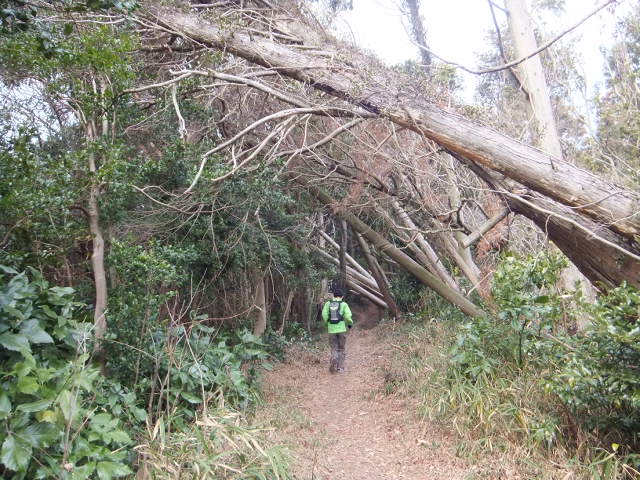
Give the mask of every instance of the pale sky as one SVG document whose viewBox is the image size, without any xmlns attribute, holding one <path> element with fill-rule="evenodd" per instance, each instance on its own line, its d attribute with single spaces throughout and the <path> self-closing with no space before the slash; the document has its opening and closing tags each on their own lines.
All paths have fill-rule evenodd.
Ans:
<svg viewBox="0 0 640 480">
<path fill-rule="evenodd" d="M 439 56 L 472 69 L 479 68 L 477 54 L 486 50 L 485 39 L 488 30 L 494 28 L 487 0 L 421 0 L 421 12 L 427 32 L 427 39 L 430 49 Z M 418 60 L 418 50 L 410 41 L 403 25 L 398 6 L 401 0 L 353 0 L 354 9 L 341 15 L 341 29 L 354 39 L 357 44 L 376 53 L 381 59 L 390 64 L 399 63 L 412 58 Z M 610 45 L 612 29 L 616 22 L 635 0 L 621 0 L 613 13 L 607 7 L 568 35 L 568 38 L 579 39 L 580 51 L 575 52 L 582 57 L 582 64 L 589 88 L 589 93 L 593 95 L 595 86 L 602 78 L 602 68 L 604 60 L 600 51 L 601 46 Z M 565 13 L 548 19 L 543 31 L 558 33 L 572 26 L 605 1 L 603 0 L 565 0 Z M 464 82 L 465 96 L 470 101 L 476 76 L 461 72 Z M 496 9 L 497 19 L 501 24 L 504 20 L 504 13 Z M 495 0 L 495 4 L 502 5 L 501 0 Z"/>
</svg>

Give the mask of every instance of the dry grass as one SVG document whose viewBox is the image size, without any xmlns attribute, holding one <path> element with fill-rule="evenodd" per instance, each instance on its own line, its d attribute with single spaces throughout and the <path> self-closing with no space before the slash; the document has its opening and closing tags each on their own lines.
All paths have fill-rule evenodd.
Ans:
<svg viewBox="0 0 640 480">
<path fill-rule="evenodd" d="M 219 408 L 203 415 L 189 431 L 177 433 L 166 433 L 162 420 L 158 421 L 153 428 L 149 429 L 147 441 L 135 447 L 143 461 L 137 479 L 169 480 L 184 479 L 220 480 L 239 479 L 286 480 L 291 478 L 288 472 L 286 451 L 281 447 L 267 446 L 268 430 L 250 426 L 241 414 L 224 408 Z"/>
<path fill-rule="evenodd" d="M 485 378 L 477 385 L 466 381 L 463 377 L 451 369 L 447 359 L 447 350 L 454 339 L 452 324 L 443 323 L 409 324 L 394 330 L 391 341 L 396 345 L 387 376 L 394 381 L 390 390 L 419 400 L 421 413 L 424 419 L 456 432 L 458 443 L 456 454 L 473 464 L 468 479 L 506 479 L 577 480 L 638 478 L 629 468 L 618 462 L 613 454 L 604 450 L 594 458 L 585 457 L 586 450 L 567 443 L 553 423 L 546 425 L 545 421 L 550 418 L 550 400 L 541 389 L 540 377 L 527 373 L 517 376 L 510 376 L 504 372 Z"/>
</svg>

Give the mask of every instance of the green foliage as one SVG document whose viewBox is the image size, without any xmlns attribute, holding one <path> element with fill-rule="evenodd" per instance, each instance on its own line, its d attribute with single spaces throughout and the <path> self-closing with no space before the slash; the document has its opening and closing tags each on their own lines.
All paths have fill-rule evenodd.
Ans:
<svg viewBox="0 0 640 480">
<path fill-rule="evenodd" d="M 311 338 L 308 332 L 297 322 L 291 322 L 286 327 L 283 333 L 281 333 L 268 327 L 261 339 L 265 346 L 268 354 L 279 360 L 284 360 L 286 356 L 287 350 L 291 345 L 307 345 L 311 342 Z M 273 321 L 268 323 L 274 325 Z"/>
<path fill-rule="evenodd" d="M 391 280 L 391 292 L 395 300 L 398 307 L 401 311 L 411 311 L 420 310 L 420 293 L 422 289 L 422 286 L 416 278 L 403 270 L 400 270 Z"/>
<path fill-rule="evenodd" d="M 638 320 L 640 305 L 640 291 L 627 285 L 621 285 L 600 298 L 593 311 L 591 326 L 576 340 L 575 349 L 567 353 L 566 359 L 560 372 L 547 380 L 546 387 L 559 397 L 586 426 L 590 430 L 605 432 L 623 432 L 626 441 L 637 447 L 639 442 L 640 422 L 640 331 Z"/>
<path fill-rule="evenodd" d="M 606 89 L 595 99 L 599 116 L 597 138 L 598 149 L 588 163 L 592 168 L 612 174 L 617 181 L 625 180 L 627 184 L 636 187 L 640 184 L 639 165 L 640 152 L 638 147 L 640 136 L 640 96 L 637 91 L 640 75 L 640 6 L 634 4 L 628 16 L 619 23 L 616 34 L 617 40 L 608 53 L 605 71 L 606 79 Z M 604 157 L 605 161 L 599 161 L 597 157 Z"/>
<path fill-rule="evenodd" d="M 638 466 L 638 449 L 640 377 L 637 367 L 640 361 L 638 314 L 640 295 L 637 290 L 624 285 L 603 295 L 591 309 L 583 305 L 579 296 L 574 296 L 570 304 L 554 290 L 564 260 L 554 254 L 519 257 L 509 254 L 502 258 L 493 280 L 493 297 L 499 309 L 498 316 L 468 320 L 452 327 L 449 354 L 440 369 L 430 375 L 423 389 L 425 398 L 424 409 L 430 415 L 441 415 L 469 428 L 467 449 L 498 448 L 508 450 L 513 443 L 529 448 L 533 455 L 542 455 L 553 447 L 572 451 L 580 440 L 576 468 L 590 478 L 613 478 Z M 589 316 L 591 325 L 580 335 L 571 336 L 562 329 L 567 319 Z"/>
<path fill-rule="evenodd" d="M 532 361 L 539 357 L 534 351 L 526 352 L 527 343 L 531 340 L 533 349 L 541 345 L 534 341 L 543 330 L 552 330 L 562 314 L 562 304 L 555 288 L 561 269 L 566 266 L 566 259 L 560 255 L 547 253 L 535 256 L 530 255 L 520 258 L 508 253 L 503 258 L 493 278 L 492 291 L 493 297 L 499 307 L 498 321 L 493 332 L 496 336 L 495 341 L 496 353 L 504 360 L 511 360 L 522 366 L 526 359 L 527 354 Z M 482 335 L 489 335 L 488 331 Z"/>
<path fill-rule="evenodd" d="M 5 469 L 4 478 L 44 478 L 83 479 L 97 474 L 100 479 L 115 478 L 132 473 L 126 447 L 132 443 L 125 424 L 117 415 L 131 411 L 130 418 L 139 422 L 145 419 L 144 411 L 135 408 L 135 396 L 101 377 L 99 369 L 89 362 L 90 325 L 76 320 L 81 305 L 71 299 L 73 291 L 70 287 L 51 287 L 36 270 L 31 270 L 30 280 L 25 272 L 20 274 L 6 267 L 0 267 L 0 343 L 1 385 L 0 400 L 1 444 L 0 461 Z"/>
<path fill-rule="evenodd" d="M 66 52 L 65 48 L 60 45 L 61 39 L 70 35 L 74 29 L 73 23 L 66 23 L 61 26 L 40 20 L 40 17 L 53 14 L 59 14 L 63 15 L 69 12 L 80 12 L 117 13 L 126 14 L 137 8 L 137 2 L 130 0 L 73 0 L 61 2 L 49 2 L 49 4 L 36 4 L 22 0 L 5 0 L 0 9 L 0 34 L 10 40 L 14 37 L 25 38 L 25 34 L 29 35 L 36 43 L 40 52 L 47 58 L 52 58 L 57 55 Z"/>
<path fill-rule="evenodd" d="M 221 334 L 215 328 L 196 323 L 187 329 L 183 326 L 170 327 L 165 331 L 155 330 L 149 340 L 157 345 L 156 360 L 156 372 L 149 378 L 139 378 L 136 388 L 146 388 L 152 395 L 153 409 L 157 418 L 163 418 L 166 424 L 185 431 L 195 419 L 195 408 L 204 406 L 221 397 L 231 406 L 244 410 L 260 400 L 257 380 L 259 361 L 266 358 L 264 346 L 260 339 L 246 331 L 231 334 Z"/>
</svg>

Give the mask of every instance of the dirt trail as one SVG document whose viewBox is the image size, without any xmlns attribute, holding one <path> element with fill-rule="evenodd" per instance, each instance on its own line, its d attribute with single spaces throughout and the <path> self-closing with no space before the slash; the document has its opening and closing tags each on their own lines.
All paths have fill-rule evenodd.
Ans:
<svg viewBox="0 0 640 480">
<path fill-rule="evenodd" d="M 465 479 L 471 473 L 461 460 L 455 457 L 451 439 L 434 425 L 420 421 L 416 416 L 415 407 L 396 395 L 384 395 L 384 366 L 391 355 L 390 348 L 376 332 L 354 329 L 347 340 L 347 373 L 331 374 L 328 370 L 328 349 L 318 353 L 296 352 L 288 363 L 283 363 L 267 375 L 264 382 L 267 404 L 259 415 L 276 426 L 274 441 L 291 447 L 294 460 L 293 470 L 297 480 L 390 480 Z"/>
</svg>

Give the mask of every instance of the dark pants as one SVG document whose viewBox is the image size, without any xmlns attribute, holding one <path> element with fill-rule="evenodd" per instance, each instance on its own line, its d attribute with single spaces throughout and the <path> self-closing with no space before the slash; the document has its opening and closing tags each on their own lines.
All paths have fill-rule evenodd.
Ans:
<svg viewBox="0 0 640 480">
<path fill-rule="evenodd" d="M 336 334 L 329 334 L 329 341 L 331 348 L 330 371 L 335 372 L 338 368 L 342 369 L 344 368 L 345 356 L 346 340 L 347 336 L 346 333 L 338 333 Z"/>
</svg>

